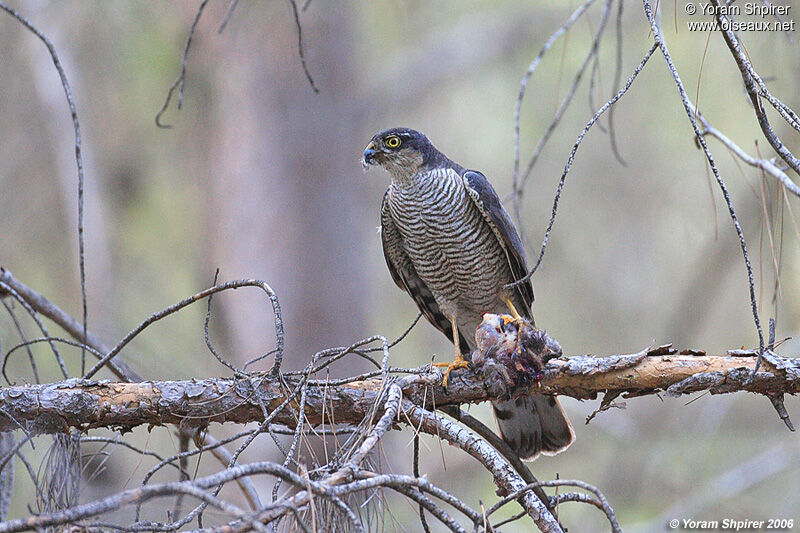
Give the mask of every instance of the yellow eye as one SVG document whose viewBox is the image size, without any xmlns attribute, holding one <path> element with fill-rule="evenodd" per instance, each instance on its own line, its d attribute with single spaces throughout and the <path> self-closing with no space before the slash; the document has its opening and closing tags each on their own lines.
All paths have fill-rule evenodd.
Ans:
<svg viewBox="0 0 800 533">
<path fill-rule="evenodd" d="M 400 146 L 401 142 L 400 138 L 396 136 L 390 136 L 392 137 L 388 137 L 385 141 L 386 146 L 390 148 L 397 148 Z"/>
</svg>

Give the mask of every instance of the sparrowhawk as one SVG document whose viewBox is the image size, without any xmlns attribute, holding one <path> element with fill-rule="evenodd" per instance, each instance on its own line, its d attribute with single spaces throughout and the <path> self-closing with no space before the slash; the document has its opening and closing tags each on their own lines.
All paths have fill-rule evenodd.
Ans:
<svg viewBox="0 0 800 533">
<path fill-rule="evenodd" d="M 391 182 L 383 198 L 381 209 L 381 238 L 386 261 L 394 282 L 410 295 L 428 320 L 455 343 L 455 361 L 446 366 L 444 385 L 452 369 L 468 366 L 465 359 L 475 347 L 475 333 L 485 313 L 510 313 L 517 319 L 522 314 L 532 319 L 531 308 L 534 297 L 531 282 L 520 283 L 509 290 L 505 286 L 525 277 L 527 272 L 524 250 L 517 231 L 487 178 L 480 172 L 463 168 L 436 149 L 424 134 L 408 128 L 393 128 L 374 134 L 364 153 L 363 163 L 381 165 L 391 176 Z M 513 400 L 492 402 L 501 436 L 521 458 L 532 458 L 540 453 L 555 454 L 567 448 L 575 438 L 572 428 L 557 400 L 553 396 L 527 395 Z"/>
</svg>

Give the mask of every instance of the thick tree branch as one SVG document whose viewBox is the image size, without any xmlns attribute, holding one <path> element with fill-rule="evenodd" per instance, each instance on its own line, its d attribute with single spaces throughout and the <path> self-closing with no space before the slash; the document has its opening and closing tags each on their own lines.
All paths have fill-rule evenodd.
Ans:
<svg viewBox="0 0 800 533">
<path fill-rule="evenodd" d="M 277 378 L 263 375 L 247 380 L 229 378 L 177 381 L 151 381 L 129 383 L 70 380 L 54 384 L 40 384 L 10 387 L 0 390 L 0 431 L 10 431 L 22 426 L 32 433 L 64 432 L 71 427 L 86 429 L 103 427 L 129 430 L 140 425 L 179 424 L 183 427 L 229 422 L 244 423 L 264 420 L 263 404 L 274 418 L 273 422 L 293 427 L 297 424 L 296 401 L 288 403 L 279 413 L 272 413 L 285 402 L 294 382 L 285 376 L 283 383 Z M 647 395 L 662 391 L 675 396 L 706 390 L 714 394 L 745 391 L 773 397 L 800 392 L 800 364 L 798 360 L 769 355 L 765 357 L 764 367 L 750 380 L 758 352 L 737 350 L 725 355 L 705 355 L 679 354 L 673 349 L 663 347 L 630 355 L 602 357 L 582 356 L 555 359 L 548 363 L 541 385 L 534 389 L 540 393 L 565 395 L 579 399 L 595 399 L 599 393 L 622 393 L 629 397 Z M 311 425 L 335 423 L 328 418 L 333 407 L 336 424 L 357 424 L 374 413 L 382 388 L 382 379 L 368 379 L 335 386 L 311 382 L 307 386 L 305 416 Z M 403 393 L 408 400 L 425 409 L 491 400 L 483 382 L 470 371 L 455 372 L 447 389 L 442 388 L 440 374 L 435 370 L 404 380 Z"/>
</svg>

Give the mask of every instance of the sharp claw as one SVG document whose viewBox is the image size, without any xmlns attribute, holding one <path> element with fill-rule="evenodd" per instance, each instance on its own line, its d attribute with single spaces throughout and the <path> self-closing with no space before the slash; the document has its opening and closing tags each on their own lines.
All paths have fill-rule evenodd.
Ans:
<svg viewBox="0 0 800 533">
<path fill-rule="evenodd" d="M 444 377 L 442 382 L 442 386 L 446 388 L 451 371 L 460 368 L 471 368 L 469 361 L 468 361 L 463 358 L 459 358 L 450 363 L 433 363 L 433 366 L 442 367 L 446 368 L 444 372 Z"/>
</svg>

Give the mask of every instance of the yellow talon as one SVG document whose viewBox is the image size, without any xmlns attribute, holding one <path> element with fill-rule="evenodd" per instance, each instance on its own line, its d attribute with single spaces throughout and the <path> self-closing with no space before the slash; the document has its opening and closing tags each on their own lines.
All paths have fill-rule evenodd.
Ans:
<svg viewBox="0 0 800 533">
<path fill-rule="evenodd" d="M 467 360 L 462 357 L 457 357 L 453 362 L 449 363 L 433 363 L 433 366 L 445 368 L 444 377 L 442 384 L 443 387 L 447 387 L 448 380 L 450 372 L 455 369 L 462 368 L 468 368 L 469 364 Z"/>
<path fill-rule="evenodd" d="M 455 316 L 449 318 L 450 319 L 452 330 L 452 335 L 455 351 L 455 360 L 450 363 L 433 363 L 432 366 L 441 367 L 446 367 L 442 384 L 443 387 L 447 387 L 449 375 L 452 370 L 459 368 L 468 368 L 469 364 L 467 360 L 463 358 L 460 347 L 460 337 Z"/>
</svg>

